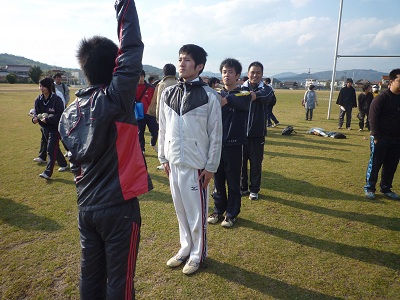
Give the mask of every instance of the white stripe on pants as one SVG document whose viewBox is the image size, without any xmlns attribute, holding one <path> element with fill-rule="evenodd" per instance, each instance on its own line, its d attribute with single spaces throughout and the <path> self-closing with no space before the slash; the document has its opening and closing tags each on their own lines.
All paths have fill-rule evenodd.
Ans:
<svg viewBox="0 0 400 300">
<path fill-rule="evenodd" d="M 205 190 L 198 179 L 201 170 L 185 167 L 185 166 L 170 164 L 171 172 L 169 176 L 170 186 L 172 196 L 179 224 L 179 231 L 181 248 L 177 254 L 185 257 L 189 256 L 191 260 L 198 263 L 204 261 L 207 255 L 207 241 L 206 237 L 208 204 L 209 198 L 209 191 L 208 186 Z"/>
</svg>

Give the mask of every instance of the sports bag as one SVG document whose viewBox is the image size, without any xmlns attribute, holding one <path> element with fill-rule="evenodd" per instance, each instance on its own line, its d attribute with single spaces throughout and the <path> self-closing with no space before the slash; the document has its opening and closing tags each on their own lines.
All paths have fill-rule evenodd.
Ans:
<svg viewBox="0 0 400 300">
<path fill-rule="evenodd" d="M 291 135 L 293 131 L 294 132 L 295 132 L 293 127 L 292 126 L 289 126 L 285 127 L 282 131 L 282 135 Z"/>
</svg>

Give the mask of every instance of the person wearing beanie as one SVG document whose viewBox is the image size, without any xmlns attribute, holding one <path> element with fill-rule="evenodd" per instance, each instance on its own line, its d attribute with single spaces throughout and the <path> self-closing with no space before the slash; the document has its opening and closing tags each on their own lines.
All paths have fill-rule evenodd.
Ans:
<svg viewBox="0 0 400 300">
<path fill-rule="evenodd" d="M 64 104 L 60 97 L 53 92 L 54 88 L 54 84 L 52 78 L 45 78 L 39 81 L 39 87 L 41 91 L 41 95 L 38 96 L 34 103 L 35 113 L 32 119 L 32 123 L 40 125 L 42 133 L 42 138 L 45 142 L 47 153 L 49 160 L 47 163 L 45 171 L 38 175 L 42 178 L 48 179 L 52 176 L 55 162 L 60 166 L 59 171 L 61 172 L 65 171 L 68 167 L 67 163 L 62 153 L 59 148 L 59 143 L 60 137 L 58 131 L 58 125 L 61 115 L 64 110 Z M 33 160 L 35 161 L 39 158 L 44 161 L 43 157 L 39 157 Z"/>
<path fill-rule="evenodd" d="M 351 131 L 351 126 L 352 108 L 358 107 L 357 106 L 356 97 L 356 93 L 354 87 L 351 85 L 353 85 L 353 81 L 351 78 L 347 78 L 346 82 L 346 86 L 341 89 L 338 96 L 336 103 L 340 106 L 338 129 L 341 129 L 343 125 L 345 114 L 346 116 L 346 128 Z"/>
</svg>

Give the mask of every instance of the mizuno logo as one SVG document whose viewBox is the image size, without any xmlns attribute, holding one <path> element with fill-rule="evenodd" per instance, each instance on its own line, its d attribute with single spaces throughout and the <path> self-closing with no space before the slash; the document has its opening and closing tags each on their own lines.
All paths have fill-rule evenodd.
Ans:
<svg viewBox="0 0 400 300">
<path fill-rule="evenodd" d="M 198 191 L 198 186 L 192 186 L 191 189 L 193 191 Z"/>
</svg>

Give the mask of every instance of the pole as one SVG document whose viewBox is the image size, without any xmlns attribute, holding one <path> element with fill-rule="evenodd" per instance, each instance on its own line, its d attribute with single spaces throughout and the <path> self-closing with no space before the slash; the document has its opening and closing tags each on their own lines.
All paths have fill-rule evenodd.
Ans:
<svg viewBox="0 0 400 300">
<path fill-rule="evenodd" d="M 336 42 L 336 46 L 335 51 L 333 68 L 331 84 L 330 96 L 328 106 L 328 110 L 327 119 L 330 119 L 331 106 L 332 102 L 333 93 L 335 80 L 336 72 L 336 68 L 338 55 L 338 51 L 340 34 L 341 22 L 342 14 L 343 0 L 340 0 L 340 5 L 339 14 L 338 25 Z"/>
</svg>

